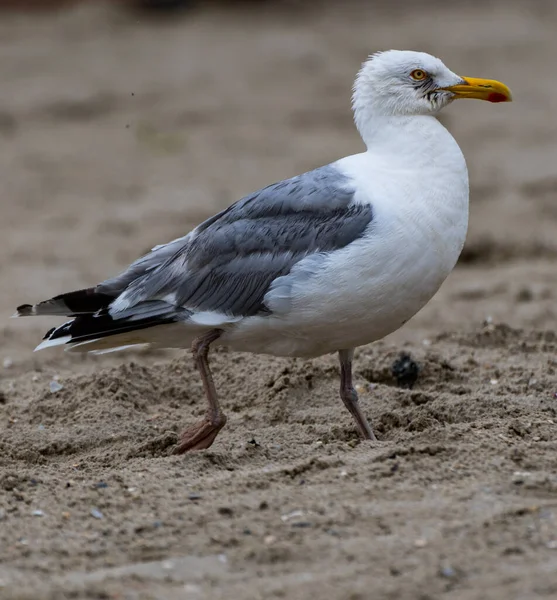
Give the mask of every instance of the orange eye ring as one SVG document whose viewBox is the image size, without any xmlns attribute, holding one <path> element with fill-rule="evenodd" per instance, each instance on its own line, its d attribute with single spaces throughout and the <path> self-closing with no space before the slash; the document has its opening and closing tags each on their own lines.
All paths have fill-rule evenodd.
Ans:
<svg viewBox="0 0 557 600">
<path fill-rule="evenodd" d="M 419 81 L 423 80 L 427 77 L 427 73 L 424 70 L 420 69 L 414 69 L 410 74 L 410 75 L 414 80 Z"/>
</svg>

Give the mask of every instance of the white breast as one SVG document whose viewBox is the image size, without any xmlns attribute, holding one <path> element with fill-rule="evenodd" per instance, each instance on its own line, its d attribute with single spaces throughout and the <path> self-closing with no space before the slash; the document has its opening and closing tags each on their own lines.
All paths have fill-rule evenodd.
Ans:
<svg viewBox="0 0 557 600">
<path fill-rule="evenodd" d="M 460 149 L 450 134 L 432 117 L 409 120 L 408 127 L 396 126 L 397 142 L 385 132 L 387 143 L 375 146 L 365 153 L 344 158 L 335 165 L 352 179 L 357 187 L 355 202 L 371 203 L 374 213 L 373 221 L 363 238 L 332 254 L 319 264 L 310 278 L 302 277 L 293 283 L 289 314 L 250 318 L 243 322 L 227 341 L 233 349 L 294 356 L 312 356 L 370 343 L 397 329 L 423 307 L 436 292 L 455 265 L 464 243 L 468 224 L 468 179 L 466 165 Z"/>
</svg>

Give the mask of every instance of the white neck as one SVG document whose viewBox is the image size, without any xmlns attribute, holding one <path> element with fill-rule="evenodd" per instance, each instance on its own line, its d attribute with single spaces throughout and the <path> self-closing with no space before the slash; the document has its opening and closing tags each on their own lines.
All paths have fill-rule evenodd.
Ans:
<svg viewBox="0 0 557 600">
<path fill-rule="evenodd" d="M 367 148 L 367 152 L 340 160 L 339 168 L 357 182 L 360 190 L 365 190 L 356 197 L 358 201 L 372 203 L 379 215 L 384 210 L 388 213 L 399 212 L 402 220 L 409 223 L 420 221 L 451 241 L 452 249 L 449 253 L 455 262 L 464 242 L 467 226 L 468 204 L 468 175 L 465 161 L 459 146 L 451 135 L 433 115 L 398 116 L 376 116 L 372 119 L 364 119 L 356 112 L 356 123 Z"/>
<path fill-rule="evenodd" d="M 363 118 L 357 111 L 355 117 L 356 125 L 369 153 L 376 155 L 378 160 L 393 165 L 406 165 L 418 170 L 422 167 L 430 167 L 434 166 L 438 169 L 452 171 L 466 171 L 465 163 L 461 150 L 452 136 L 434 116 L 430 115 L 400 116 L 379 116 Z"/>
</svg>

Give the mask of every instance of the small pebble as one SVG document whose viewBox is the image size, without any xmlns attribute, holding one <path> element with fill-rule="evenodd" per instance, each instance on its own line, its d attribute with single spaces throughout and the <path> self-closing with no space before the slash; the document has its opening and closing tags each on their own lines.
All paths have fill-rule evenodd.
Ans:
<svg viewBox="0 0 557 600">
<path fill-rule="evenodd" d="M 286 522 L 293 518 L 303 516 L 303 511 L 299 510 L 295 510 L 289 513 L 288 513 L 281 516 L 281 521 Z"/>
<path fill-rule="evenodd" d="M 34 515 L 32 516 L 40 517 L 44 516 L 44 512 L 41 510 L 34 510 L 32 514 Z"/>
<path fill-rule="evenodd" d="M 70 518 L 71 514 L 67 511 L 66 511 L 62 513 L 62 518 L 66 519 L 66 520 Z"/>
<path fill-rule="evenodd" d="M 336 537 L 339 537 L 340 535 L 340 534 L 337 530 L 333 529 L 328 529 L 324 531 L 329 535 Z"/>
<path fill-rule="evenodd" d="M 447 578 L 451 578 L 455 577 L 456 573 L 455 569 L 453 567 L 449 566 L 445 566 L 440 569 L 440 575 L 443 577 Z"/>
<path fill-rule="evenodd" d="M 531 478 L 532 473 L 525 471 L 516 471 L 515 473 L 514 471 L 512 478 L 512 482 L 517 485 L 523 484 L 528 478 Z"/>
<path fill-rule="evenodd" d="M 393 363 L 391 367 L 391 374 L 396 380 L 398 386 L 402 388 L 411 389 L 417 381 L 419 375 L 420 369 L 419 365 L 412 359 L 411 355 L 405 352 L 401 352 L 398 357 Z"/>
<path fill-rule="evenodd" d="M 3 367 L 7 369 L 13 366 L 13 362 L 12 358 L 8 357 L 5 357 L 3 361 Z"/>
<path fill-rule="evenodd" d="M 496 385 L 498 384 L 498 380 L 496 379 L 491 379 L 490 381 L 491 385 Z"/>
<path fill-rule="evenodd" d="M 531 289 L 530 289 L 526 287 L 522 287 L 517 293 L 515 298 L 517 302 L 529 302 L 533 300 L 534 299 L 534 295 Z"/>
<path fill-rule="evenodd" d="M 414 546 L 418 548 L 422 548 L 426 546 L 427 544 L 427 540 L 420 538 L 421 539 L 416 539 L 414 542 Z"/>
<path fill-rule="evenodd" d="M 49 385 L 49 388 L 51 393 L 55 393 L 63 389 L 64 386 L 59 383 L 58 381 L 52 380 Z"/>
<path fill-rule="evenodd" d="M 275 541 L 276 543 L 276 537 L 272 535 L 268 535 L 263 540 L 266 545 L 272 545 Z"/>
<path fill-rule="evenodd" d="M 547 543 L 547 548 L 552 549 L 557 549 L 557 540 L 552 540 Z"/>
<path fill-rule="evenodd" d="M 103 513 L 97 509 L 96 508 L 92 508 L 90 512 L 91 516 L 96 519 L 103 519 Z"/>
</svg>

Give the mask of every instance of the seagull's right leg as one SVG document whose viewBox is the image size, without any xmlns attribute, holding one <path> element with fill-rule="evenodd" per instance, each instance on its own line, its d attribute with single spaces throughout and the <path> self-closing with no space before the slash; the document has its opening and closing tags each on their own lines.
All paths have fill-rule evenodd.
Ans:
<svg viewBox="0 0 557 600">
<path fill-rule="evenodd" d="M 222 335 L 222 330 L 213 329 L 193 341 L 192 350 L 195 364 L 201 376 L 208 404 L 207 414 L 203 420 L 183 432 L 179 442 L 174 450 L 173 454 L 182 454 L 191 450 L 197 450 L 209 448 L 222 428 L 226 423 L 227 419 L 220 407 L 214 383 L 208 362 L 209 345 Z"/>
<path fill-rule="evenodd" d="M 340 373 L 340 395 L 343 402 L 352 415 L 357 424 L 360 435 L 363 439 L 376 440 L 374 433 L 360 406 L 357 393 L 353 386 L 352 377 L 352 362 L 354 351 L 353 349 L 339 351 Z"/>
</svg>

